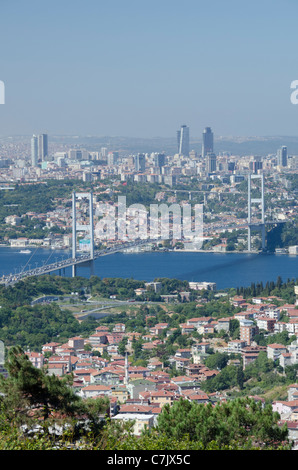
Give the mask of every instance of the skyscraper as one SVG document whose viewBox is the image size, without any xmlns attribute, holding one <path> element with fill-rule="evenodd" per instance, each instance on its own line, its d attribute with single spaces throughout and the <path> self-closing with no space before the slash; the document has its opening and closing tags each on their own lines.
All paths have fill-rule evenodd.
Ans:
<svg viewBox="0 0 298 470">
<path fill-rule="evenodd" d="M 38 163 L 38 140 L 37 136 L 33 135 L 31 139 L 31 165 L 34 167 L 36 167 Z"/>
<path fill-rule="evenodd" d="M 203 132 L 202 141 L 202 156 L 203 158 L 207 156 L 208 153 L 213 153 L 213 133 L 210 127 L 206 127 Z"/>
<path fill-rule="evenodd" d="M 110 151 L 107 156 L 108 166 L 113 166 L 117 164 L 119 157 L 119 153 L 116 151 Z"/>
<path fill-rule="evenodd" d="M 142 172 L 142 174 L 145 170 L 145 154 L 139 154 L 135 156 L 134 157 L 135 170 L 138 172 Z"/>
<path fill-rule="evenodd" d="M 68 152 L 68 158 L 71 160 L 75 161 L 79 161 L 83 159 L 82 155 L 82 151 L 80 150 L 74 149 L 70 149 Z"/>
<path fill-rule="evenodd" d="M 47 159 L 48 155 L 48 135 L 46 134 L 40 134 L 42 135 L 38 135 L 38 158 L 40 161 L 44 161 Z"/>
<path fill-rule="evenodd" d="M 180 129 L 180 130 L 177 131 L 177 137 L 178 151 L 178 155 L 189 156 L 189 129 L 186 125 L 182 125 Z"/>
<path fill-rule="evenodd" d="M 207 156 L 207 171 L 208 173 L 212 173 L 216 171 L 216 154 L 214 153 L 208 153 Z"/>
<path fill-rule="evenodd" d="M 154 164 L 157 168 L 158 166 L 161 172 L 161 168 L 165 165 L 165 154 L 157 153 L 154 156 Z"/>
<path fill-rule="evenodd" d="M 278 149 L 277 154 L 277 162 L 278 166 L 281 166 L 286 167 L 287 165 L 287 148 L 286 146 L 282 146 L 282 147 Z"/>
</svg>

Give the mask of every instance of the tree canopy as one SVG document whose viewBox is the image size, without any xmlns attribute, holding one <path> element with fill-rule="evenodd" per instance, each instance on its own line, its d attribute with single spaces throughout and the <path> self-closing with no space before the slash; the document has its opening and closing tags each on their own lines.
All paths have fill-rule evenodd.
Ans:
<svg viewBox="0 0 298 470">
<path fill-rule="evenodd" d="M 272 447 L 278 446 L 283 442 L 287 441 L 288 432 L 286 426 L 280 427 L 278 423 L 279 418 L 279 414 L 272 411 L 272 407 L 268 405 L 263 408 L 261 402 L 256 402 L 250 398 L 243 398 L 220 403 L 213 406 L 211 403 L 207 404 L 198 404 L 181 399 L 170 406 L 166 404 L 158 418 L 158 429 L 162 431 L 167 437 L 175 439 L 181 439 L 188 436 L 191 441 L 198 441 L 202 443 L 204 448 L 214 441 L 218 446 L 234 445 L 240 442 L 243 449 L 246 445 L 250 447 L 254 445 L 261 448 Z"/>
</svg>

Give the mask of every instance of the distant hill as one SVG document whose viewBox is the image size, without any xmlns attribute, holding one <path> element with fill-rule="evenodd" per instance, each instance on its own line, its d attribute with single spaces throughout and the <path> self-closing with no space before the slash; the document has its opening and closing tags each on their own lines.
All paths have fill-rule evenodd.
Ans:
<svg viewBox="0 0 298 470">
<path fill-rule="evenodd" d="M 63 138 L 64 143 L 68 140 L 73 143 L 80 144 L 87 149 L 93 150 L 105 146 L 110 150 L 121 150 L 133 153 L 139 153 L 164 152 L 170 155 L 177 153 L 177 147 L 175 137 L 171 138 L 156 137 L 154 138 L 139 138 L 115 136 L 98 137 L 94 136 L 88 137 L 81 136 L 74 138 Z M 215 137 L 214 148 L 216 153 L 223 152 L 228 152 L 235 155 L 255 155 L 266 156 L 269 154 L 276 154 L 278 148 L 283 145 L 287 146 L 289 155 L 298 155 L 298 136 L 248 137 Z M 190 140 L 190 149 L 195 151 L 200 155 L 202 142 L 199 140 Z"/>
<path fill-rule="evenodd" d="M 49 135 L 49 143 L 62 143 L 71 147 L 78 146 L 86 149 L 90 151 L 99 151 L 101 147 L 107 147 L 109 151 L 122 151 L 132 153 L 141 153 L 164 152 L 171 156 L 177 152 L 176 136 L 170 137 L 161 137 L 143 138 L 119 136 L 101 136 L 59 135 Z M 214 149 L 216 153 L 227 152 L 231 154 L 240 156 L 251 155 L 267 156 L 269 154 L 276 154 L 278 148 L 283 145 L 287 146 L 289 155 L 298 155 L 298 136 L 253 136 L 249 137 L 241 136 L 215 136 Z M 13 136 L 11 137 L 1 137 L 1 143 L 17 141 L 25 141 L 30 143 L 31 136 Z M 202 143 L 200 139 L 191 138 L 190 145 L 190 150 L 195 150 L 199 155 L 201 152 L 201 147 Z"/>
</svg>

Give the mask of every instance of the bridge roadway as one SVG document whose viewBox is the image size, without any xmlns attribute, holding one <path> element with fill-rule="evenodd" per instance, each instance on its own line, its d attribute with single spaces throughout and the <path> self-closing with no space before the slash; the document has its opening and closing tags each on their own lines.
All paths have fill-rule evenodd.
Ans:
<svg viewBox="0 0 298 470">
<path fill-rule="evenodd" d="M 90 254 L 86 254 L 80 255 L 77 259 L 69 258 L 53 263 L 49 264 L 29 270 L 24 270 L 19 273 L 15 274 L 10 274 L 1 278 L 0 283 L 6 286 L 10 286 L 23 279 L 34 276 L 39 276 L 70 267 L 74 265 L 78 265 L 91 262 L 98 257 L 116 253 L 122 251 L 126 249 L 135 247 L 150 243 L 158 240 L 145 239 L 147 240 L 140 240 L 131 242 L 127 242 L 115 247 L 102 249 L 103 250 L 96 250 L 94 253 L 94 258 L 90 258 Z"/>
</svg>

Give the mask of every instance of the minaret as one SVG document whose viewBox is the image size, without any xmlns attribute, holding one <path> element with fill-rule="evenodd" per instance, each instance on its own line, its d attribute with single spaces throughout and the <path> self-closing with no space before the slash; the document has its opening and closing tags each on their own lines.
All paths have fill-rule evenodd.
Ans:
<svg viewBox="0 0 298 470">
<path fill-rule="evenodd" d="M 125 356 L 125 375 L 124 384 L 127 385 L 128 385 L 129 381 L 128 366 L 128 354 L 126 351 Z"/>
</svg>

